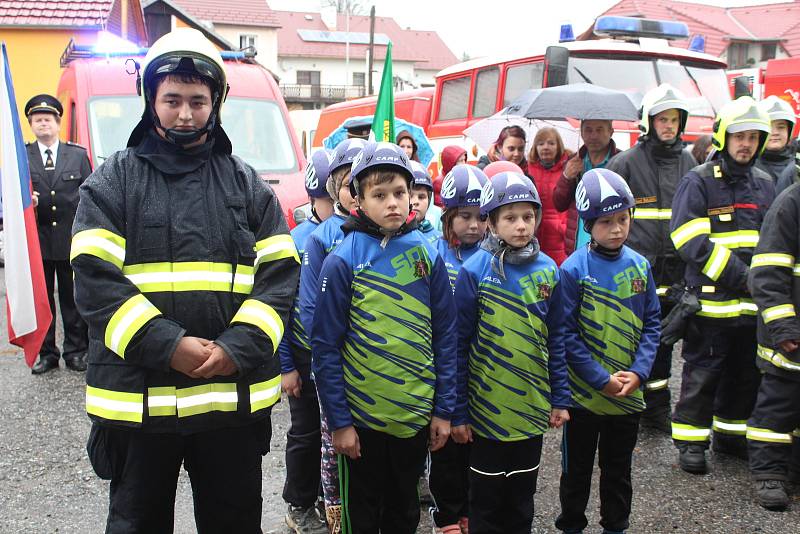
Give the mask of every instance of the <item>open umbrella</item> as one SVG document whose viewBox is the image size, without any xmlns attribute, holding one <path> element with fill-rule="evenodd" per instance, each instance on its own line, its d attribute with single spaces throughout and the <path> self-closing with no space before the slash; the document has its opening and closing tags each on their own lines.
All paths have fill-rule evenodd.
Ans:
<svg viewBox="0 0 800 534">
<path fill-rule="evenodd" d="M 476 123 L 464 130 L 464 134 L 474 141 L 483 151 L 488 153 L 502 128 L 509 126 L 519 126 L 526 132 L 526 147 L 525 154 L 527 155 L 532 147 L 533 141 L 538 130 L 544 127 L 554 127 L 560 135 L 566 148 L 577 152 L 580 142 L 579 129 L 566 121 L 533 120 L 516 115 L 508 115 L 505 109 Z"/>
<path fill-rule="evenodd" d="M 407 131 L 414 139 L 417 145 L 417 155 L 421 164 L 427 168 L 434 156 L 434 152 L 428 139 L 422 127 L 399 118 L 395 118 L 395 132 Z M 329 149 L 333 149 L 343 140 L 347 138 L 347 130 L 350 128 L 355 128 L 366 125 L 372 125 L 373 115 L 348 118 L 327 137 L 323 141 L 323 146 Z"/>
<path fill-rule="evenodd" d="M 585 83 L 579 83 L 540 89 L 531 89 L 524 93 L 503 110 L 506 114 L 541 120 L 562 120 L 568 118 L 583 120 L 638 120 L 638 102 L 634 102 L 635 96 L 623 92 Z"/>
</svg>

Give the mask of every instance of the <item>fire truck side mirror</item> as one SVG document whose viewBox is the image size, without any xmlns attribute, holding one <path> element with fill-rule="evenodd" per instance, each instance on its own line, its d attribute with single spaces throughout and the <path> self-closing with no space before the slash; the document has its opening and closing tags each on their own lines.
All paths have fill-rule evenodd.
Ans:
<svg viewBox="0 0 800 534">
<path fill-rule="evenodd" d="M 562 46 L 548 46 L 545 55 L 545 67 L 543 87 L 552 87 L 564 85 L 568 84 L 568 72 L 569 50 Z"/>
<path fill-rule="evenodd" d="M 733 79 L 734 87 L 734 100 L 742 96 L 752 96 L 752 92 L 750 86 L 750 80 L 748 76 L 739 76 Z"/>
</svg>

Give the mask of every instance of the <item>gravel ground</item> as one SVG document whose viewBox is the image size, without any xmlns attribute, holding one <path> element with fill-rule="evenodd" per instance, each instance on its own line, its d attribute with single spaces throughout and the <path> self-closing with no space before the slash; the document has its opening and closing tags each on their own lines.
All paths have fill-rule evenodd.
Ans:
<svg viewBox="0 0 800 534">
<path fill-rule="evenodd" d="M 0 483 L 0 533 L 98 533 L 104 530 L 109 486 L 94 475 L 85 453 L 85 443 L 90 424 L 83 409 L 83 375 L 62 368 L 42 376 L 33 376 L 25 365 L 20 351 L 9 344 L 5 335 L 0 347 Z M 686 474 L 677 467 L 677 454 L 667 436 L 642 430 L 634 460 L 634 503 L 630 533 L 800 533 L 800 496 L 796 496 L 788 512 L 766 512 L 755 504 L 745 462 L 727 457 L 711 457 L 711 473 L 700 477 Z M 264 458 L 263 523 L 264 532 L 286 533 L 283 523 L 284 506 L 281 496 L 284 473 L 284 438 L 288 422 L 288 403 L 282 402 L 274 408 L 272 451 Z M 558 512 L 559 431 L 546 435 L 540 474 L 533 533 L 556 532 L 552 523 Z M 178 488 L 175 533 L 195 532 L 189 481 L 183 472 Z M 589 510 L 590 532 L 600 532 L 595 479 Z M 430 523 L 424 513 L 418 532 L 430 532 Z M 4 313 L 1 318 L 0 331 L 6 332 Z M 679 366 L 677 361 L 673 373 L 679 377 Z M 0 293 L 5 294 L 0 280 Z"/>
</svg>

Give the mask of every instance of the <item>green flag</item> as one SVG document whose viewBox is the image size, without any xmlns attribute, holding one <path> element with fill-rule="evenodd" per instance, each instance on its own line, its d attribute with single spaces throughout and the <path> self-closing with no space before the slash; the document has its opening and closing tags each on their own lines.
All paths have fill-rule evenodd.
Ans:
<svg viewBox="0 0 800 534">
<path fill-rule="evenodd" d="M 389 42 L 387 48 L 379 94 L 371 128 L 375 141 L 382 141 L 395 142 L 394 118 L 395 119 L 394 107 L 393 84 L 392 59 L 392 43 Z"/>
</svg>

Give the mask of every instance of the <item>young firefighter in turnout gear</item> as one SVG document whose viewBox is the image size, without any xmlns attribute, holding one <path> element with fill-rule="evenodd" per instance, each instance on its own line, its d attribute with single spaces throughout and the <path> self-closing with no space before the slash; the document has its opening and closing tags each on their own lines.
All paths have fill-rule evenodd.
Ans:
<svg viewBox="0 0 800 534">
<path fill-rule="evenodd" d="M 351 195 L 349 185 L 351 178 L 350 173 L 353 161 L 365 145 L 365 141 L 358 139 L 348 139 L 339 143 L 332 154 L 326 188 L 334 204 L 334 214 L 319 225 L 306 239 L 301 274 L 299 294 L 299 312 L 301 324 L 307 333 L 311 332 L 313 318 L 316 307 L 318 277 L 324 261 L 328 254 L 340 243 L 344 236 L 341 227 L 352 210 L 356 209 L 356 199 Z M 321 473 L 327 521 L 331 532 L 335 534 L 341 530 L 341 502 L 339 494 L 339 485 L 337 459 L 333 446 L 325 415 L 321 413 L 322 463 Z"/>
<path fill-rule="evenodd" d="M 557 267 L 553 259 L 540 251 L 535 232 L 541 216 L 541 201 L 532 181 L 522 173 L 502 172 L 486 183 L 481 198 L 481 216 L 489 218 L 491 231 L 475 254 L 464 263 L 456 281 L 455 298 L 458 316 L 458 399 L 453 422 L 453 437 L 459 443 L 471 443 L 469 479 L 469 531 L 473 534 L 502 533 L 530 533 L 534 513 L 533 500 L 536 489 L 544 433 L 551 427 L 560 427 L 568 418 L 569 390 L 563 344 L 558 344 L 556 334 L 560 310 L 550 307 L 551 295 L 558 282 Z M 445 532 L 461 533 L 457 526 Z"/>
<path fill-rule="evenodd" d="M 674 283 L 682 281 L 685 267 L 671 240 L 669 227 L 674 193 L 681 178 L 697 164 L 690 152 L 684 148 L 681 136 L 685 128 L 689 113 L 685 96 L 668 84 L 663 84 L 645 94 L 642 103 L 640 128 L 642 135 L 635 146 L 615 156 L 606 167 L 621 175 L 627 182 L 636 201 L 635 222 L 631 227 L 627 245 L 647 258 L 650 263 L 660 299 L 662 318 L 673 308 L 666 292 Z M 660 344 L 654 365 L 647 382 L 643 386 L 646 408 L 642 415 L 642 425 L 657 428 L 669 434 L 671 413 L 669 384 L 673 346 Z"/>
<path fill-rule="evenodd" d="M 180 29 L 163 36 L 150 49 L 141 66 L 140 90 L 145 103 L 143 117 L 132 133 L 126 149 L 112 155 L 81 187 L 71 249 L 78 309 L 89 326 L 89 364 L 87 372 L 86 408 L 93 422 L 87 447 L 92 466 L 100 478 L 111 480 L 107 533 L 172 532 L 178 470 L 183 463 L 192 481 L 195 515 L 198 532 L 260 533 L 262 505 L 262 456 L 269 450 L 271 407 L 280 397 L 279 360 L 274 354 L 284 329 L 299 275 L 299 260 L 276 196 L 252 167 L 231 154 L 231 144 L 220 124 L 221 109 L 227 90 L 225 70 L 218 50 L 198 30 Z"/>
<path fill-rule="evenodd" d="M 299 534 L 328 533 L 325 520 L 319 517 L 315 506 L 320 488 L 321 435 L 320 430 L 320 409 L 315 385 L 311 376 L 311 355 L 308 337 L 299 317 L 299 292 L 295 297 L 288 327 L 278 349 L 281 362 L 281 385 L 289 400 L 291 425 L 287 433 L 286 450 L 286 477 L 283 492 L 284 501 L 289 505 L 286 517 L 287 525 Z M 306 169 L 305 187 L 311 203 L 312 216 L 292 230 L 291 235 L 300 256 L 303 256 L 307 237 L 324 221 L 331 217 L 334 209 L 333 202 L 327 191 L 326 185 L 329 174 L 330 156 L 325 150 L 318 150 L 311 157 Z"/>
<path fill-rule="evenodd" d="M 326 258 L 320 274 L 312 331 L 313 368 L 319 394 L 339 458 L 343 532 L 414 534 L 419 521 L 418 481 L 430 441 L 430 450 L 440 449 L 450 436 L 450 420 L 455 402 L 455 314 L 447 270 L 439 254 L 416 229 L 415 216 L 410 213 L 409 190 L 413 179 L 407 156 L 401 148 L 391 143 L 368 143 L 352 163 L 351 195 L 358 200 L 359 206 L 342 227 L 346 237 Z"/>
<path fill-rule="evenodd" d="M 755 363 L 755 323 L 756 307 L 747 290 L 747 278 L 751 257 L 759 238 L 759 231 L 765 214 L 774 197 L 774 184 L 768 175 L 753 165 L 763 149 L 770 131 L 769 118 L 751 97 L 742 97 L 725 105 L 715 120 L 713 142 L 716 153 L 705 163 L 692 170 L 682 179 L 674 196 L 671 223 L 671 236 L 677 250 L 686 263 L 685 280 L 687 288 L 697 294 L 702 308 L 689 320 L 683 347 L 684 362 L 680 397 L 673 415 L 672 436 L 679 451 L 681 468 L 690 473 L 704 473 L 706 469 L 705 453 L 714 427 L 714 451 L 739 456 L 746 455 L 745 433 L 747 420 L 754 404 L 759 378 Z"/>
<path fill-rule="evenodd" d="M 800 304 L 800 279 L 797 275 L 800 257 L 800 185 L 792 185 L 776 199 L 765 218 L 759 243 L 752 260 L 749 280 L 753 298 L 759 309 L 758 331 L 757 365 L 763 374 L 755 406 L 747 426 L 747 437 L 750 467 L 759 503 L 769 509 L 785 509 L 789 502 L 786 487 L 786 481 L 800 486 L 800 464 L 797 460 L 797 452 L 800 447 L 800 434 L 796 430 L 800 425 L 800 324 L 797 317 Z M 790 462 L 793 447 L 795 454 Z"/>
<path fill-rule="evenodd" d="M 796 122 L 796 118 L 792 104 L 774 95 L 761 101 L 759 105 L 769 116 L 771 123 L 771 131 L 764 151 L 756 161 L 756 166 L 769 174 L 776 183 L 776 195 L 795 182 L 796 173 L 795 164 L 796 148 L 792 142 L 792 135 Z"/>
<path fill-rule="evenodd" d="M 455 281 L 463 263 L 480 250 L 480 243 L 486 233 L 487 221 L 480 216 L 480 199 L 482 191 L 488 180 L 483 172 L 475 166 L 459 163 L 447 174 L 442 182 L 441 197 L 444 206 L 443 223 L 443 235 L 435 245 L 446 266 L 450 282 L 454 289 Z M 469 461 L 470 443 L 458 443 L 450 438 L 441 450 L 430 453 L 429 485 L 434 502 L 431 512 L 434 528 L 444 532 L 468 531 Z"/>
<path fill-rule="evenodd" d="M 628 235 L 635 201 L 624 179 L 608 169 L 593 169 L 584 174 L 576 189 L 576 208 L 591 239 L 590 244 L 574 252 L 561 266 L 560 277 L 551 305 L 564 318 L 555 345 L 565 347 L 572 401 L 568 421 L 564 426 L 562 446 L 562 471 L 559 493 L 562 510 L 555 523 L 557 529 L 570 534 L 581 533 L 587 527 L 586 507 L 590 493 L 595 455 L 600 469 L 600 522 L 604 534 L 622 533 L 628 528 L 632 497 L 631 467 L 633 451 L 637 441 L 640 414 L 645 408 L 641 385 L 646 383 L 656 354 L 660 332 L 660 309 L 650 265 L 646 258 L 624 245 Z"/>
</svg>

